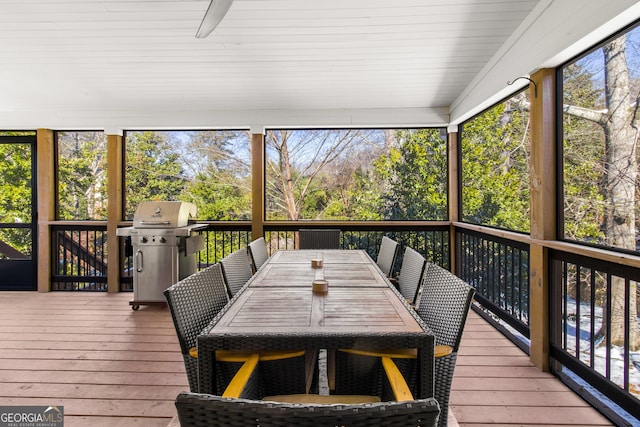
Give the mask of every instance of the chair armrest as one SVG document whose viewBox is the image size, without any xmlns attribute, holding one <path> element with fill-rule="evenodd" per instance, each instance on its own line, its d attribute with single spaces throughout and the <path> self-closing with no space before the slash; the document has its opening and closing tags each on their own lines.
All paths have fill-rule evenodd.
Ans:
<svg viewBox="0 0 640 427">
<path fill-rule="evenodd" d="M 392 390 L 396 401 L 400 402 L 414 400 L 413 396 L 408 386 L 404 377 L 397 367 L 394 361 L 390 357 L 384 356 L 381 359 L 383 367 Z"/>
<path fill-rule="evenodd" d="M 339 351 L 355 354 L 376 357 L 390 357 L 395 359 L 399 358 L 406 359 L 412 359 L 417 357 L 417 349 L 414 348 L 410 349 L 403 348 L 401 349 L 382 349 L 370 350 L 348 349 L 340 349 Z M 446 345 L 436 345 L 434 348 L 434 357 L 436 358 L 448 356 L 453 353 L 453 347 Z"/>
<path fill-rule="evenodd" d="M 217 360 L 223 362 L 245 362 L 249 357 L 253 355 L 253 352 L 246 351 L 242 351 L 216 350 L 215 355 Z M 198 347 L 193 347 L 189 349 L 189 356 L 195 359 L 199 358 L 198 357 Z"/>
<path fill-rule="evenodd" d="M 244 363 L 234 376 L 222 395 L 222 397 L 235 398 L 240 398 L 241 395 L 246 385 L 254 371 L 259 361 L 259 353 L 254 353 Z"/>
<path fill-rule="evenodd" d="M 446 345 L 436 345 L 434 349 L 434 357 L 437 358 L 444 357 L 449 355 L 453 353 L 453 347 Z"/>
<path fill-rule="evenodd" d="M 216 350 L 215 354 L 216 356 L 216 360 L 224 362 L 245 362 L 254 352 L 233 350 Z M 260 361 L 266 361 L 278 360 L 301 356 L 305 354 L 305 350 L 300 350 L 298 351 L 290 351 L 286 352 L 278 351 L 266 351 L 260 353 Z M 196 346 L 189 349 L 189 356 L 197 360 L 198 356 L 198 350 Z"/>
<path fill-rule="evenodd" d="M 417 349 L 413 348 L 402 348 L 382 349 L 364 350 L 347 348 L 349 349 L 338 349 L 342 352 L 366 356 L 375 357 L 389 357 L 395 359 L 401 358 L 402 359 L 415 359 L 417 356 Z"/>
</svg>

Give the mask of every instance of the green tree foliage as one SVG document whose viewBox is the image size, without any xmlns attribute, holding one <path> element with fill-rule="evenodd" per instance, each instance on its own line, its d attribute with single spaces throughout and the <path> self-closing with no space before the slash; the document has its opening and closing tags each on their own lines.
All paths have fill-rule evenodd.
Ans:
<svg viewBox="0 0 640 427">
<path fill-rule="evenodd" d="M 184 170 L 178 155 L 169 142 L 166 133 L 146 131 L 126 133 L 126 219 L 132 219 L 136 208 L 143 200 L 160 200 L 173 201 L 178 200 L 185 184 Z"/>
<path fill-rule="evenodd" d="M 107 156 L 106 137 L 103 132 L 58 132 L 57 137 L 58 159 L 58 218 L 65 220 L 98 220 L 107 218 Z"/>
<path fill-rule="evenodd" d="M 248 153 L 248 136 L 246 132 L 230 131 L 156 132 L 147 131 L 128 133 L 126 140 L 127 158 L 126 162 L 127 218 L 132 218 L 135 209 L 140 202 L 146 200 L 176 200 L 194 203 L 198 208 L 198 220 L 249 220 L 251 211 L 251 192 L 250 159 Z"/>
<path fill-rule="evenodd" d="M 350 218 L 362 220 L 380 221 L 384 219 L 384 202 L 381 196 L 381 191 L 383 187 L 383 183 L 375 170 L 375 166 L 372 168 L 360 168 L 353 172 L 353 188 L 350 192 L 350 207 L 349 214 Z"/>
<path fill-rule="evenodd" d="M 394 142 L 389 148 L 388 152 L 375 161 L 375 165 L 378 177 L 383 184 L 381 197 L 383 218 L 390 220 L 441 220 L 447 218 L 447 143 L 446 136 L 441 135 L 440 129 L 418 129 L 416 130 L 395 130 L 394 135 Z"/>
<path fill-rule="evenodd" d="M 497 105 L 464 124 L 462 135 L 462 219 L 469 222 L 525 232 L 529 232 L 529 155 L 530 151 L 528 114 L 523 107 L 526 103 L 524 92 L 509 100 Z"/>
<path fill-rule="evenodd" d="M 0 200 L 0 222 L 4 223 L 27 222 L 31 222 L 31 197 L 32 193 L 31 182 L 31 148 L 29 144 L 0 144 L 0 192 L 3 196 Z"/>
<path fill-rule="evenodd" d="M 182 155 L 189 179 L 180 195 L 180 200 L 187 201 L 195 204 L 198 208 L 198 218 L 209 220 L 251 220 L 251 182 L 249 158 L 240 155 L 248 146 L 248 136 L 246 132 L 228 131 L 202 131 L 188 133 L 188 139 Z"/>
<path fill-rule="evenodd" d="M 378 220 L 383 218 L 380 196 L 381 191 L 379 178 L 376 173 L 374 164 L 377 158 L 384 154 L 383 132 L 375 130 L 355 130 L 358 134 L 357 142 L 348 148 L 347 154 L 326 165 L 316 184 L 315 197 L 317 217 L 324 219 L 341 220 Z"/>
<path fill-rule="evenodd" d="M 604 179 L 604 136 L 602 127 L 593 122 L 585 120 L 570 114 L 563 114 L 563 175 L 564 197 L 564 234 L 565 238 L 583 241 L 595 242 L 604 240 L 604 230 L 599 226 L 604 215 L 604 199 L 601 189 Z M 602 96 L 593 84 L 594 75 L 578 62 L 563 68 L 563 104 L 596 110 L 604 108 Z"/>
<path fill-rule="evenodd" d="M 31 145 L 24 143 L 12 143 L 8 144 L 0 144 L 0 224 L 32 223 L 32 190 L 31 182 L 32 178 L 31 165 Z M 0 228 L 0 240 L 15 250 L 25 255 L 30 255 L 32 251 L 30 230 L 19 228 Z M 0 258 L 6 256 L 0 253 Z"/>
<path fill-rule="evenodd" d="M 241 188 L 233 184 L 221 182 L 212 181 L 209 176 L 202 174 L 198 174 L 193 180 L 189 182 L 184 191 L 180 196 L 180 200 L 194 203 L 198 208 L 198 218 L 210 220 L 250 220 L 250 197 L 251 193 L 243 192 Z"/>
</svg>

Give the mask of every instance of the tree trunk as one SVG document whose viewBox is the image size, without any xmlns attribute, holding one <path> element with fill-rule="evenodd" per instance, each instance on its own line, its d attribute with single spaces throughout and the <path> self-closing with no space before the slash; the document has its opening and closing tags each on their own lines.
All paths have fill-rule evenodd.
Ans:
<svg viewBox="0 0 640 427">
<path fill-rule="evenodd" d="M 602 124 L 605 136 L 606 161 L 605 166 L 605 198 L 608 202 L 605 214 L 605 235 L 608 243 L 612 246 L 636 251 L 635 228 L 635 193 L 638 168 L 636 152 L 636 133 L 633 127 L 633 111 L 629 82 L 629 73 L 625 53 L 625 43 L 626 37 L 622 36 L 614 40 L 603 48 L 605 59 L 605 93 L 608 113 Z M 629 317 L 625 322 L 625 280 L 618 277 L 612 277 L 611 341 L 613 345 L 623 345 L 625 340 L 625 323 L 629 325 L 630 343 L 631 350 L 637 350 L 640 344 L 637 324 L 636 297 L 635 284 L 630 284 Z"/>
<path fill-rule="evenodd" d="M 279 149 L 280 160 L 279 158 L 280 166 L 282 183 L 281 183 L 284 194 L 284 197 L 288 219 L 294 221 L 299 220 L 299 210 L 296 203 L 296 199 L 294 193 L 294 189 L 292 171 L 289 151 L 288 146 L 288 135 L 286 131 L 282 131 L 281 134 L 281 145 Z"/>
</svg>

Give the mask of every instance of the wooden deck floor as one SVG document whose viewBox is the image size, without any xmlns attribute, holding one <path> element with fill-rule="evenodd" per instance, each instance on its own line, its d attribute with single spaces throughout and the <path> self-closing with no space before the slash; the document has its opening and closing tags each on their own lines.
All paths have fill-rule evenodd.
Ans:
<svg viewBox="0 0 640 427">
<path fill-rule="evenodd" d="M 552 375 L 540 371 L 529 361 L 529 357 L 477 314 L 471 310 L 465 327 L 455 371 L 450 406 L 458 422 L 461 427 L 482 426 L 564 426 L 568 425 L 581 426 L 609 426 L 613 424 Z"/>
<path fill-rule="evenodd" d="M 134 313 L 128 304 L 132 294 L 78 293 L 40 293 L 2 292 L 0 296 L 0 405 L 31 405 L 64 406 L 66 427 L 159 426 L 166 427 L 176 414 L 173 402 L 179 391 L 188 389 L 183 363 L 168 309 L 157 307 L 142 307 Z M 476 314 L 471 312 L 466 328 L 455 376 L 450 406 L 460 426 L 502 426 L 611 425 L 607 420 L 549 374 L 541 373 L 528 361 L 528 357 Z"/>
</svg>

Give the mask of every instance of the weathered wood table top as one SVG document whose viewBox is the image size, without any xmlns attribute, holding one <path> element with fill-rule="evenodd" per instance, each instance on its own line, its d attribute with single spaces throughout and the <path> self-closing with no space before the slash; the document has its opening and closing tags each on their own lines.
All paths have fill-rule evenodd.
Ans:
<svg viewBox="0 0 640 427">
<path fill-rule="evenodd" d="M 217 349 L 242 350 L 345 348 L 418 348 L 427 378 L 432 378 L 433 360 L 433 336 L 431 332 L 380 271 L 376 264 L 363 250 L 298 250 L 278 252 L 268 260 L 243 289 L 198 338 L 201 392 L 210 393 L 213 389 L 215 357 L 204 357 Z M 312 281 L 321 277 L 329 282 L 327 294 L 312 293 Z M 432 395 L 432 382 L 423 385 L 420 394 L 427 397 Z M 311 259 L 323 259 L 323 268 L 312 268 Z"/>
<path fill-rule="evenodd" d="M 330 284 L 326 295 L 313 293 L 309 282 L 306 287 L 273 287 L 249 286 L 220 319 L 210 332 L 220 334 L 253 334 L 262 331 L 281 334 L 318 334 L 327 333 L 364 334 L 374 331 L 378 333 L 422 333 L 423 329 L 391 288 L 336 287 Z"/>
<path fill-rule="evenodd" d="M 359 250 L 317 250 L 288 250 L 276 252 L 268 261 L 269 264 L 278 264 L 282 263 L 289 264 L 310 264 L 311 260 L 317 258 L 323 259 L 324 264 L 370 264 L 373 262 L 366 252 Z"/>
</svg>

